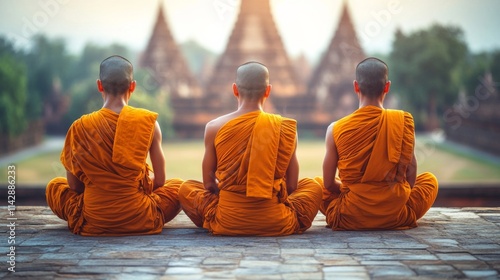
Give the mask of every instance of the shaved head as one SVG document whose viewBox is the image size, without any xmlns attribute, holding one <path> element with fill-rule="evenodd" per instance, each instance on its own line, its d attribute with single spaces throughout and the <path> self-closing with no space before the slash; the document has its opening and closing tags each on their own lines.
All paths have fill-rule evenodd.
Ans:
<svg viewBox="0 0 500 280">
<path fill-rule="evenodd" d="M 362 61 L 357 65 L 356 70 L 356 79 L 359 85 L 359 89 L 363 95 L 373 98 L 379 97 L 383 93 L 385 85 L 388 81 L 388 66 L 382 60 L 375 58 L 371 57 Z"/>
<path fill-rule="evenodd" d="M 128 60 L 123 57 L 116 55 L 108 57 L 101 62 L 100 67 L 99 79 L 101 80 L 104 91 L 110 94 L 114 95 L 118 95 L 126 93 L 130 85 L 133 80 L 133 66 Z"/>
<path fill-rule="evenodd" d="M 267 86 L 269 85 L 269 72 L 266 66 L 260 63 L 256 62 L 248 62 L 238 67 L 236 74 L 236 84 L 241 97 L 245 98 L 254 99 L 259 99 L 265 94 Z"/>
</svg>

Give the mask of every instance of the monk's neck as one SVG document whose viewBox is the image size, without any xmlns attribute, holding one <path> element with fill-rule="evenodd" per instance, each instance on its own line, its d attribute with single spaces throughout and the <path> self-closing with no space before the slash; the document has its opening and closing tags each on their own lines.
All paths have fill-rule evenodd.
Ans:
<svg viewBox="0 0 500 280">
<path fill-rule="evenodd" d="M 237 111 L 241 113 L 244 113 L 256 111 L 263 111 L 263 104 L 259 103 L 249 102 L 239 102 L 238 110 Z"/>
<path fill-rule="evenodd" d="M 128 99 L 127 99 L 123 96 L 113 96 L 109 95 L 105 97 L 104 96 L 104 101 L 103 108 L 106 108 L 113 111 L 118 114 L 120 113 L 123 108 L 124 107 L 128 105 Z"/>
<path fill-rule="evenodd" d="M 383 104 L 383 100 L 377 99 L 375 99 L 361 98 L 359 104 L 359 108 L 367 107 L 368 106 L 373 106 L 378 107 L 382 109 L 384 109 Z"/>
</svg>

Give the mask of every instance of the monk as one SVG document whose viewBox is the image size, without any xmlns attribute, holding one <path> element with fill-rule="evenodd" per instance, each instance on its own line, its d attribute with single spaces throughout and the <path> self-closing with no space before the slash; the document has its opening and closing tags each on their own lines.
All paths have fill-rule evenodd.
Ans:
<svg viewBox="0 0 500 280">
<path fill-rule="evenodd" d="M 156 234 L 161 233 L 164 224 L 174 218 L 181 211 L 178 199 L 178 190 L 182 181 L 177 179 L 165 181 L 165 160 L 161 145 L 162 135 L 157 119 L 158 114 L 144 109 L 134 108 L 127 105 L 137 83 L 133 80 L 133 67 L 129 61 L 119 56 L 112 56 L 101 62 L 97 87 L 102 96 L 104 104 L 100 110 L 83 116 L 74 122 L 69 129 L 61 155 L 61 161 L 67 172 L 67 176 L 55 178 L 48 183 L 46 190 L 47 204 L 58 217 L 67 221 L 71 233 L 87 236 L 110 236 Z M 149 154 L 152 165 L 152 171 L 146 161 Z"/>
<path fill-rule="evenodd" d="M 311 179 L 298 180 L 299 166 L 296 155 L 297 137 L 296 121 L 263 111 L 263 106 L 271 91 L 268 68 L 257 62 L 249 62 L 237 68 L 236 81 L 232 87 L 234 96 L 238 99 L 238 107 L 236 111 L 212 120 L 206 125 L 204 138 L 205 152 L 202 164 L 203 182 L 191 180 L 182 184 L 179 193 L 179 199 L 183 210 L 196 226 L 205 228 L 214 235 L 251 236 L 278 236 L 305 232 L 310 226 L 318 211 L 322 193 L 321 186 Z"/>
<path fill-rule="evenodd" d="M 328 226 L 335 230 L 361 230 L 406 229 L 417 227 L 417 221 L 425 214 L 435 201 L 438 190 L 438 181 L 432 173 L 424 173 L 417 176 L 417 162 L 414 154 L 415 138 L 413 117 L 408 112 L 384 109 L 383 102 L 390 88 L 391 83 L 388 79 L 388 66 L 382 61 L 375 58 L 368 58 L 357 64 L 354 90 L 359 100 L 359 109 L 329 126 L 326 133 L 326 153 L 323 164 L 323 178 L 319 177 L 315 179 L 323 185 L 323 201 L 319 210 L 325 215 Z M 335 176 L 338 168 L 338 177 Z"/>
</svg>

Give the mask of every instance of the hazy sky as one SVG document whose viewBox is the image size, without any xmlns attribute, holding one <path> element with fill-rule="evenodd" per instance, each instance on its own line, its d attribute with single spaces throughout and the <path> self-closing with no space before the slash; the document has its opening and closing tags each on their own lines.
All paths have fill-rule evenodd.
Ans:
<svg viewBox="0 0 500 280">
<path fill-rule="evenodd" d="M 15 40 L 20 47 L 28 44 L 30 35 L 39 32 L 44 33 L 51 37 L 64 37 L 71 51 L 78 52 L 87 41 L 105 45 L 114 42 L 123 44 L 137 51 L 144 50 L 152 31 L 160 1 L 163 2 L 169 25 L 177 42 L 184 42 L 192 38 L 209 49 L 219 53 L 223 51 L 237 15 L 240 0 L 143 0 L 137 1 L 107 0 L 0 0 L 0 34 Z M 314 59 L 326 49 L 337 26 L 343 1 L 347 2 L 361 44 L 367 53 L 390 51 L 395 28 L 399 27 L 406 32 L 428 27 L 434 22 L 457 25 L 464 30 L 467 43 L 472 51 L 490 50 L 494 48 L 500 48 L 500 1 L 494 0 L 350 0 L 270 0 L 275 21 L 288 53 L 293 56 L 304 53 L 310 58 Z"/>
</svg>

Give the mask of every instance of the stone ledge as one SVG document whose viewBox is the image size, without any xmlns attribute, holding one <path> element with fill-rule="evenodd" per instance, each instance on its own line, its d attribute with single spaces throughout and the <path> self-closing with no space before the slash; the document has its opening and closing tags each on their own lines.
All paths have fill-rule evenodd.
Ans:
<svg viewBox="0 0 500 280">
<path fill-rule="evenodd" d="M 84 237 L 71 234 L 67 229 L 66 223 L 58 218 L 46 207 L 28 207 L 18 206 L 13 216 L 9 216 L 7 207 L 0 207 L 1 224 L 0 229 L 7 245 L 9 230 L 7 217 L 16 217 L 16 273 L 8 272 L 7 266 L 3 266 L 0 276 L 7 279 L 23 277 L 30 279 L 76 278 L 81 279 L 117 279 L 128 278 L 151 279 L 330 279 L 348 278 L 367 279 L 465 278 L 500 279 L 500 207 L 488 208 L 432 208 L 419 222 L 419 228 L 401 231 L 332 231 L 325 227 L 324 215 L 318 214 L 311 229 L 300 235 L 277 237 L 224 237 L 208 235 L 206 231 L 195 227 L 183 213 L 165 226 L 162 234 L 146 236 L 110 237 Z M 4 253 L 3 264 L 8 259 Z"/>
<path fill-rule="evenodd" d="M 440 207 L 500 207 L 500 182 L 493 182 L 491 183 L 441 183 L 437 199 L 433 206 Z M 16 195 L 17 199 L 16 204 L 21 206 L 47 206 L 45 199 L 45 185 L 37 184 L 31 184 L 29 185 L 20 185 L 16 186 Z M 7 201 L 7 191 L 0 192 L 0 201 Z M 0 184 L 0 189 L 7 190 L 7 185 L 3 184 Z"/>
</svg>

